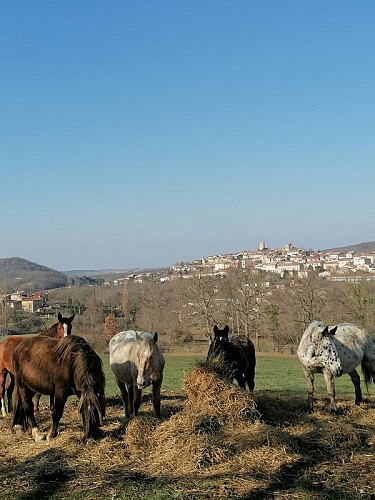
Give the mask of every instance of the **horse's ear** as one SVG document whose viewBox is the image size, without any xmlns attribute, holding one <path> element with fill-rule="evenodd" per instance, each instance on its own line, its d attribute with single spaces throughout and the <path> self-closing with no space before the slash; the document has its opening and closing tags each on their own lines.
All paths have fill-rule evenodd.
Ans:
<svg viewBox="0 0 375 500">
<path fill-rule="evenodd" d="M 60 312 L 58 314 L 58 321 L 61 322 L 63 318 Z"/>
<path fill-rule="evenodd" d="M 216 336 L 219 332 L 219 330 L 217 325 L 214 325 L 214 333 Z"/>
<path fill-rule="evenodd" d="M 153 340 L 154 344 L 156 344 L 158 340 L 158 336 L 157 332 L 155 332 Z"/>
<path fill-rule="evenodd" d="M 227 325 L 226 324 L 223 330 L 224 335 L 227 336 L 228 336 L 229 332 L 229 326 Z"/>
<path fill-rule="evenodd" d="M 336 326 L 329 331 L 329 332 L 331 335 L 335 335 L 336 332 L 338 327 Z"/>
<path fill-rule="evenodd" d="M 328 326 L 325 326 L 325 327 L 322 332 L 321 331 L 322 336 L 326 336 L 329 332 L 328 330 Z"/>
<path fill-rule="evenodd" d="M 141 341 L 141 338 L 137 331 L 135 331 L 135 333 L 136 341 L 139 342 Z"/>
<path fill-rule="evenodd" d="M 69 319 L 69 322 L 72 322 L 75 316 L 75 312 Z"/>
</svg>

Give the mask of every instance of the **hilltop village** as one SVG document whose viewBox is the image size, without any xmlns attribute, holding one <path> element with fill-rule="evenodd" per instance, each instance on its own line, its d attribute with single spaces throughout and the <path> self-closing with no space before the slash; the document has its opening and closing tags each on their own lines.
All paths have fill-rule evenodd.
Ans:
<svg viewBox="0 0 375 500">
<path fill-rule="evenodd" d="M 249 266 L 261 271 L 274 273 L 280 276 L 297 276 L 301 278 L 306 277 L 309 272 L 314 271 L 323 277 L 333 281 L 356 281 L 365 278 L 369 280 L 375 279 L 375 252 L 365 253 L 353 251 L 349 252 L 323 252 L 296 248 L 290 243 L 279 249 L 270 249 L 266 247 L 265 242 L 260 242 L 258 250 L 223 254 L 205 257 L 189 262 L 182 262 L 163 272 L 145 272 L 131 273 L 121 278 L 117 278 L 113 281 L 113 285 L 119 285 L 125 281 L 132 280 L 136 283 L 142 283 L 151 276 L 159 282 L 171 281 L 180 277 L 188 279 L 198 273 L 205 276 L 225 275 L 226 270 L 233 267 L 245 269 Z"/>
</svg>

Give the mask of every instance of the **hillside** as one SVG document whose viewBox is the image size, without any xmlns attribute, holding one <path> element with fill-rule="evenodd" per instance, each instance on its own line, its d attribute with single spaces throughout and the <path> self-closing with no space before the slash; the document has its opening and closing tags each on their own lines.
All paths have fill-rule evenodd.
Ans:
<svg viewBox="0 0 375 500">
<path fill-rule="evenodd" d="M 68 279 L 65 274 L 19 257 L 13 257 L 11 258 L 0 258 L 0 290 L 3 292 L 10 292 L 14 290 L 21 290 L 30 291 L 51 289 L 67 285 Z"/>
<path fill-rule="evenodd" d="M 354 251 L 360 253 L 364 253 L 371 252 L 375 251 L 375 241 L 371 241 L 373 242 L 364 242 L 357 244 L 350 245 L 342 247 L 337 247 L 324 250 L 324 252 L 337 252 L 339 251 L 343 253 Z"/>
</svg>

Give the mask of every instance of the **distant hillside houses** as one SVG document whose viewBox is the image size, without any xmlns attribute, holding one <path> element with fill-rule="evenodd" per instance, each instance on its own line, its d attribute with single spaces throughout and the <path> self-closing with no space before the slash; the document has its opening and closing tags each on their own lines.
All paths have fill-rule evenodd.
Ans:
<svg viewBox="0 0 375 500">
<path fill-rule="evenodd" d="M 40 308 L 44 306 L 45 300 L 40 292 L 36 292 L 29 294 L 23 291 L 18 291 L 11 294 L 2 295 L 0 298 L 1 300 L 6 302 L 10 307 L 14 309 L 21 310 L 32 313 L 37 312 Z"/>
<path fill-rule="evenodd" d="M 185 263 L 173 266 L 173 272 L 187 277 L 192 273 L 199 271 L 205 274 L 219 274 L 232 267 L 239 267 L 245 269 L 250 266 L 262 271 L 275 273 L 281 276 L 288 275 L 296 275 L 300 277 L 306 277 L 309 271 L 317 271 L 321 276 L 331 279 L 337 279 L 345 275 L 359 273 L 369 273 L 369 279 L 375 278 L 375 252 L 367 253 L 357 253 L 353 251 L 344 253 L 338 252 L 320 252 L 296 248 L 290 243 L 279 249 L 268 249 L 262 241 L 258 250 L 232 254 L 227 254 L 212 256 L 190 263 Z"/>
<path fill-rule="evenodd" d="M 360 252 L 350 251 L 346 252 L 332 251 L 325 252 L 302 249 L 294 246 L 290 243 L 279 249 L 270 249 L 266 247 L 265 243 L 261 241 L 258 250 L 208 256 L 188 262 L 181 262 L 168 269 L 131 273 L 104 284 L 118 286 L 128 282 L 142 284 L 148 281 L 163 283 L 182 278 L 187 279 L 199 274 L 203 276 L 224 276 L 229 268 L 240 268 L 245 269 L 249 267 L 266 272 L 274 273 L 280 276 L 297 276 L 302 278 L 307 276 L 309 272 L 316 272 L 326 279 L 339 281 L 343 280 L 354 281 L 361 279 L 364 275 L 368 280 L 375 279 L 375 252 Z"/>
</svg>

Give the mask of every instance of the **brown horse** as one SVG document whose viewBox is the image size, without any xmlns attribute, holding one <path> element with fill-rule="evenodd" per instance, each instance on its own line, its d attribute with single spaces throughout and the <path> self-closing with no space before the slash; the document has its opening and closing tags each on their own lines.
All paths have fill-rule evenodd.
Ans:
<svg viewBox="0 0 375 500">
<path fill-rule="evenodd" d="M 90 437 L 97 438 L 100 432 L 99 427 L 105 415 L 105 399 L 104 395 L 105 379 L 101 359 L 84 338 L 73 335 L 60 340 L 44 337 L 25 338 L 14 350 L 13 359 L 16 387 L 12 427 L 16 432 L 21 429 L 25 432 L 30 425 L 33 439 L 38 442 L 44 439 L 45 435 L 41 433 L 36 423 L 33 409 L 32 398 L 36 392 L 50 396 L 52 423 L 46 439 L 49 440 L 57 436 L 59 423 L 62 416 L 67 398 L 71 395 L 77 395 L 79 399 L 78 409 L 81 414 L 84 430 L 84 443 Z"/>
<path fill-rule="evenodd" d="M 25 336 L 14 335 L 9 337 L 0 343 L 0 398 L 2 415 L 6 416 L 7 413 L 4 400 L 5 391 L 7 394 L 8 412 L 11 412 L 12 408 L 12 396 L 14 388 L 14 373 L 12 359 L 13 352 L 20 342 L 26 338 Z M 60 339 L 71 334 L 72 328 L 72 322 L 76 314 L 74 314 L 68 318 L 63 317 L 59 312 L 58 314 L 58 322 L 51 327 L 42 331 L 36 332 L 36 336 L 42 336 Z M 39 403 L 40 395 L 36 394 L 34 409 L 37 415 L 39 411 Z M 10 381 L 6 389 L 6 378 L 9 373 Z"/>
</svg>

